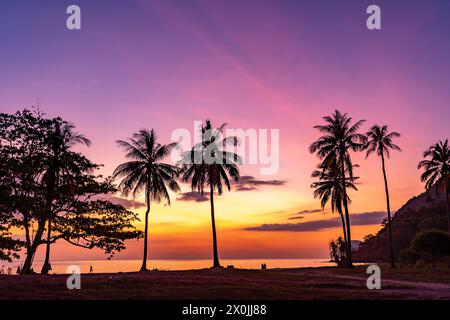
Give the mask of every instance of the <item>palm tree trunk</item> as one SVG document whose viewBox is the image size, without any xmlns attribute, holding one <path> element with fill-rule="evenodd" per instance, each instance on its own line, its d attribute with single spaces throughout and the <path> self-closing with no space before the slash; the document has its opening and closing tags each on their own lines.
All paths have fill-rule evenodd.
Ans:
<svg viewBox="0 0 450 320">
<path fill-rule="evenodd" d="M 48 229 L 46 245 L 46 251 L 44 263 L 41 270 L 41 274 L 48 274 L 50 267 L 49 261 L 50 257 L 51 235 L 51 228 L 52 206 L 52 202 L 55 196 L 55 191 L 57 187 L 57 183 L 59 174 L 58 166 L 51 165 L 51 168 L 54 168 L 54 171 L 50 170 L 52 172 L 48 181 L 47 189 L 47 193 L 46 208 L 48 216 Z"/>
<path fill-rule="evenodd" d="M 346 225 L 345 223 L 344 216 L 342 212 L 343 211 L 339 209 L 338 212 L 340 216 L 342 225 L 343 231 L 344 242 L 347 243 Z"/>
<path fill-rule="evenodd" d="M 347 256 L 346 263 L 348 268 L 353 268 L 351 246 L 351 231 L 349 214 L 348 205 L 347 193 L 346 189 L 345 168 L 345 161 L 344 154 L 341 150 L 340 158 L 341 156 L 341 166 L 342 184 L 344 194 L 343 201 L 345 213 L 345 220 L 347 232 L 347 241 L 346 245 L 347 251 Z"/>
<path fill-rule="evenodd" d="M 46 251 L 44 263 L 41 270 L 41 274 L 48 274 L 50 267 L 49 261 L 50 255 L 51 236 L 51 218 L 49 218 L 48 221 L 48 228 L 46 246 Z"/>
<path fill-rule="evenodd" d="M 150 191 L 148 186 L 147 188 L 146 199 L 147 205 L 147 209 L 145 215 L 145 221 L 144 240 L 144 249 L 142 265 L 140 270 L 141 272 L 146 271 L 147 271 L 147 264 L 148 238 L 148 220 L 150 209 Z"/>
<path fill-rule="evenodd" d="M 384 180 L 386 197 L 387 206 L 388 222 L 388 228 L 390 247 L 390 256 L 391 268 L 395 268 L 395 259 L 393 245 L 392 232 L 391 221 L 390 204 L 390 200 L 388 186 L 386 173 L 385 168 L 385 164 L 384 155 L 382 152 L 381 156 L 382 162 L 382 168 Z"/>
<path fill-rule="evenodd" d="M 215 221 L 214 204 L 214 200 L 213 195 L 214 197 L 214 191 L 212 183 L 210 186 L 210 197 L 211 217 L 212 224 L 213 244 L 213 267 L 216 268 L 220 267 L 220 265 L 218 255 L 217 241 L 216 230 Z"/>
<path fill-rule="evenodd" d="M 445 180 L 449 180 L 444 178 L 445 190 L 446 196 L 447 208 L 447 212 L 448 224 L 449 234 L 450 232 L 450 208 L 449 191 L 448 186 L 449 182 Z"/>
</svg>

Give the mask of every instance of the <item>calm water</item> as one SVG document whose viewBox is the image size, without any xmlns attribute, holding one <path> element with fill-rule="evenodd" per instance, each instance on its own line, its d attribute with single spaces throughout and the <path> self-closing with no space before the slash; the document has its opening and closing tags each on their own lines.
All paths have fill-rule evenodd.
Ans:
<svg viewBox="0 0 450 320">
<path fill-rule="evenodd" d="M 91 265 L 94 273 L 134 272 L 139 270 L 141 265 L 141 260 L 94 260 L 90 261 L 52 261 L 52 273 L 65 274 L 66 270 L 69 265 L 78 265 L 81 269 L 82 273 L 88 273 Z M 244 259 L 221 259 L 222 266 L 232 265 L 236 268 L 257 269 L 261 268 L 261 264 L 265 263 L 268 268 L 287 268 L 310 267 L 331 266 L 335 265 L 325 259 Z M 177 270 L 196 269 L 209 268 L 212 264 L 212 260 L 149 260 L 146 266 L 150 269 L 167 270 Z M 20 262 L 10 263 L 0 262 L 0 267 L 6 272 L 9 266 L 14 274 Z M 35 271 L 40 271 L 43 262 L 36 261 L 34 265 Z"/>
</svg>

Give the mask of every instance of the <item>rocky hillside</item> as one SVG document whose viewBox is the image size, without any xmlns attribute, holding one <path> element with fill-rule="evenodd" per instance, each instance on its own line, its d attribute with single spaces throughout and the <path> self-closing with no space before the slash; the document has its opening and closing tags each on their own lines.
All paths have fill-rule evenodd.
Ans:
<svg viewBox="0 0 450 320">
<path fill-rule="evenodd" d="M 392 220 L 392 225 L 394 248 L 396 259 L 398 260 L 400 256 L 400 252 L 410 246 L 412 240 L 418 232 L 429 229 L 436 229 L 447 230 L 446 198 L 443 192 L 433 188 L 411 199 L 396 212 Z M 376 262 L 389 261 L 389 242 L 386 221 L 383 221 L 383 228 L 375 235 L 367 235 L 354 254 L 355 261 Z"/>
</svg>

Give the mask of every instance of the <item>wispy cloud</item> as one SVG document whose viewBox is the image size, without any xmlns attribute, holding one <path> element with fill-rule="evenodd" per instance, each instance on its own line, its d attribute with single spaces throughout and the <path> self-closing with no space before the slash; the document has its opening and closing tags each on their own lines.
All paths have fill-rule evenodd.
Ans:
<svg viewBox="0 0 450 320">
<path fill-rule="evenodd" d="M 323 210 L 321 209 L 314 209 L 310 210 L 302 210 L 296 213 L 297 214 L 299 215 L 304 214 L 314 213 L 323 212 Z"/>
<path fill-rule="evenodd" d="M 201 195 L 200 193 L 192 191 L 188 192 L 181 193 L 181 194 L 178 198 L 177 196 L 177 200 L 184 201 L 189 201 L 202 202 L 207 201 L 209 200 L 208 196 L 204 195 Z"/>
<path fill-rule="evenodd" d="M 292 216 L 294 217 L 289 217 L 288 220 L 295 220 L 304 219 L 304 217 L 302 216 Z"/>
<path fill-rule="evenodd" d="M 308 221 L 301 223 L 283 223 L 265 224 L 258 226 L 245 228 L 244 230 L 251 231 L 290 231 L 297 232 L 316 231 L 329 228 L 338 227 L 341 225 L 341 221 L 339 217 L 323 220 Z M 351 225 L 354 226 L 373 225 L 380 224 L 387 214 L 384 212 L 368 212 L 364 213 L 355 214 L 351 215 Z"/>
<path fill-rule="evenodd" d="M 260 186 L 281 186 L 283 185 L 287 182 L 283 180 L 259 180 L 252 176 L 241 176 L 239 180 L 239 182 L 234 183 L 236 192 L 237 191 L 247 191 L 258 190 Z"/>
<path fill-rule="evenodd" d="M 120 205 L 127 209 L 136 208 L 140 208 L 145 206 L 145 204 L 141 202 L 133 200 L 122 198 L 108 194 L 104 195 L 103 195 L 95 197 L 95 200 L 99 200 L 108 201 L 112 202 L 113 204 Z"/>
<path fill-rule="evenodd" d="M 321 209 L 305 209 L 307 210 L 302 210 L 292 214 L 289 215 L 291 216 L 287 219 L 290 220 L 294 220 L 303 219 L 305 214 L 309 214 L 323 212 L 325 211 Z"/>
</svg>

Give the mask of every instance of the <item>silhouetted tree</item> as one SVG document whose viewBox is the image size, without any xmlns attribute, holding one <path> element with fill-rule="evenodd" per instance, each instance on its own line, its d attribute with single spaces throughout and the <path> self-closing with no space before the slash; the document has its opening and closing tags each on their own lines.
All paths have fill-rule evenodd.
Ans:
<svg viewBox="0 0 450 320">
<path fill-rule="evenodd" d="M 24 238 L 23 245 L 26 249 L 26 256 L 21 273 L 30 273 L 37 248 L 42 244 L 53 243 L 60 239 L 75 245 L 90 248 L 97 247 L 102 249 L 110 256 L 116 251 L 124 249 L 124 240 L 140 237 L 141 233 L 135 230 L 132 224 L 137 218 L 135 214 L 107 201 L 96 201 L 92 199 L 99 195 L 117 191 L 109 180 L 93 174 L 100 167 L 90 161 L 80 153 L 70 153 L 71 170 L 60 170 L 58 184 L 58 188 L 54 188 L 50 199 L 46 174 L 49 175 L 50 160 L 52 153 L 50 149 L 49 138 L 54 134 L 55 122 L 64 123 L 60 118 L 47 119 L 40 111 L 23 110 L 14 114 L 0 114 L 0 143 L 1 169 L 0 188 L 4 194 L 0 199 L 0 206 L 4 220 L 1 224 L 6 233 L 13 228 L 24 230 Z M 53 219 L 50 235 L 50 241 L 42 239 L 49 216 Z"/>
<path fill-rule="evenodd" d="M 10 236 L 11 234 L 6 226 L 13 216 L 11 209 L 9 198 L 9 194 L 11 193 L 10 182 L 7 175 L 7 171 L 6 160 L 3 153 L 0 153 L 0 260 L 12 261 L 12 258 L 18 258 L 18 252 L 23 244 L 22 242 L 11 238 Z"/>
<path fill-rule="evenodd" d="M 313 179 L 318 177 L 319 181 L 312 183 L 311 188 L 315 189 L 313 194 L 315 198 L 320 198 L 322 210 L 324 209 L 327 203 L 330 202 L 332 212 L 338 211 L 341 219 L 343 231 L 344 243 L 347 243 L 347 236 L 345 220 L 343 212 L 343 202 L 344 192 L 342 186 L 341 172 L 339 166 L 335 161 L 332 161 L 327 164 L 319 166 L 319 170 L 313 171 L 312 175 Z M 358 191 L 353 182 L 358 178 L 356 177 L 346 177 L 346 187 Z M 351 203 L 350 199 L 347 194 L 347 202 Z"/>
<path fill-rule="evenodd" d="M 333 162 L 338 163 L 341 173 L 343 195 L 343 201 L 347 234 L 347 267 L 353 268 L 351 253 L 351 230 L 348 206 L 348 201 L 347 190 L 345 178 L 345 173 L 348 169 L 349 176 L 353 179 L 353 166 L 349 151 L 361 151 L 364 147 L 366 140 L 366 136 L 357 132 L 365 120 L 358 121 L 352 125 L 352 118 L 345 113 L 343 114 L 337 110 L 330 116 L 323 117 L 326 124 L 315 126 L 323 135 L 316 141 L 311 144 L 309 149 L 311 153 L 316 153 L 321 160 L 325 168 L 328 163 Z"/>
<path fill-rule="evenodd" d="M 438 230 L 430 230 L 419 233 L 415 238 L 412 243 L 412 250 L 419 252 L 425 252 L 430 253 L 431 257 L 432 267 L 434 268 L 436 267 L 435 262 L 441 255 L 445 255 L 450 254 L 450 236 L 448 233 Z"/>
<path fill-rule="evenodd" d="M 346 262 L 346 254 L 347 248 L 346 243 L 340 235 L 336 240 L 333 240 L 329 242 L 330 256 L 331 260 L 337 264 L 339 266 L 345 266 Z"/>
<path fill-rule="evenodd" d="M 53 130 L 47 141 L 48 141 L 50 151 L 47 162 L 48 164 L 43 176 L 42 181 L 46 189 L 46 213 L 48 214 L 47 231 L 47 241 L 45 258 L 41 273 L 47 275 L 50 267 L 49 258 L 50 260 L 50 254 L 52 218 L 52 205 L 56 195 L 60 180 L 61 179 L 67 180 L 74 175 L 80 174 L 80 168 L 73 160 L 74 152 L 70 150 L 73 145 L 82 144 L 89 146 L 91 142 L 87 138 L 75 131 L 75 126 L 71 124 L 55 120 Z"/>
<path fill-rule="evenodd" d="M 430 158 L 421 161 L 418 166 L 419 169 L 423 168 L 425 170 L 421 176 L 421 181 L 426 183 L 426 188 L 429 189 L 435 185 L 437 193 L 440 187 L 442 187 L 446 196 L 448 227 L 450 233 L 450 203 L 449 199 L 450 187 L 450 149 L 448 143 L 448 138 L 444 142 L 440 141 L 429 148 L 423 155 L 424 158 Z"/>
<path fill-rule="evenodd" d="M 218 253 L 214 206 L 214 192 L 217 191 L 220 196 L 223 192 L 223 183 L 229 190 L 231 189 L 229 175 L 234 181 L 238 181 L 240 176 L 238 166 L 242 161 L 239 155 L 233 152 L 227 151 L 223 148 L 227 145 L 238 146 L 238 139 L 234 136 L 226 137 L 222 139 L 221 135 L 226 124 L 224 124 L 215 129 L 212 126 L 210 121 L 206 119 L 206 125 L 201 127 L 201 142 L 196 145 L 189 151 L 185 152 L 181 161 L 183 172 L 182 181 L 191 181 L 191 189 L 203 195 L 205 187 L 209 186 L 211 217 L 213 241 L 213 267 L 220 267 Z"/>
<path fill-rule="evenodd" d="M 148 221 L 151 201 L 160 202 L 165 199 L 170 206 L 170 201 L 169 190 L 176 192 L 181 191 L 177 182 L 179 170 L 176 166 L 161 162 L 167 156 L 168 156 L 177 143 L 173 143 L 166 145 L 162 145 L 157 142 L 156 132 L 152 129 L 151 131 L 141 130 L 136 133 L 127 141 L 120 140 L 116 142 L 126 151 L 126 156 L 130 161 L 119 165 L 115 170 L 113 174 L 113 178 L 122 178 L 119 188 L 126 197 L 131 193 L 134 198 L 141 192 L 145 194 L 145 200 L 147 208 L 145 215 L 144 248 L 143 261 L 140 271 L 147 271 Z"/>
<path fill-rule="evenodd" d="M 391 141 L 394 138 L 400 137 L 400 134 L 396 132 L 388 132 L 388 126 L 385 125 L 381 127 L 375 124 L 366 134 L 368 138 L 366 155 L 366 159 L 370 154 L 375 153 L 381 157 L 382 165 L 382 169 L 384 181 L 386 197 L 388 220 L 388 229 L 389 233 L 391 266 L 393 268 L 395 268 L 395 259 L 393 246 L 391 222 L 390 201 L 385 165 L 385 155 L 388 159 L 390 155 L 390 150 L 402 151 L 399 147 Z"/>
</svg>

